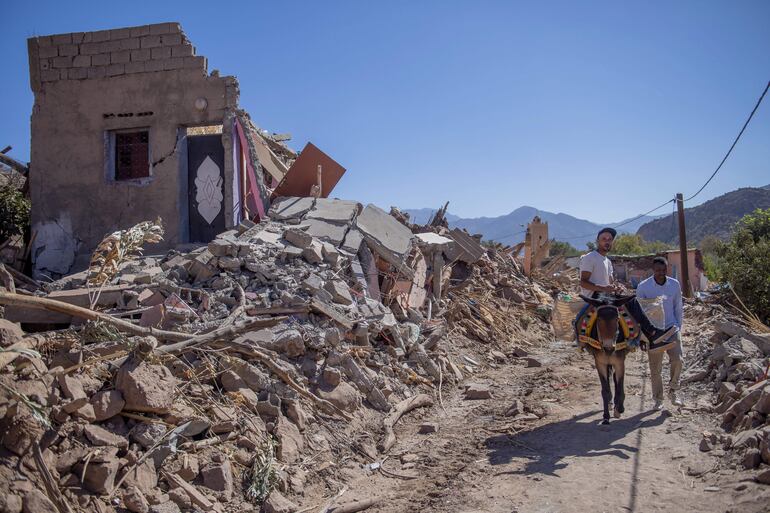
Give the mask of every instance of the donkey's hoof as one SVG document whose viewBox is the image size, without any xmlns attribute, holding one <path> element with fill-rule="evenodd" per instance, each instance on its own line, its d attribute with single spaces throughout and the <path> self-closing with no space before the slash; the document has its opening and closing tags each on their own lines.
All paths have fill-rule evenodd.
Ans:
<svg viewBox="0 0 770 513">
<path fill-rule="evenodd" d="M 610 424 L 610 420 L 607 418 L 605 418 L 601 423 L 601 425 L 608 425 Z"/>
<path fill-rule="evenodd" d="M 613 414 L 614 418 L 618 419 L 622 417 L 621 416 L 623 412 L 621 408 L 615 407 L 613 411 Z"/>
</svg>

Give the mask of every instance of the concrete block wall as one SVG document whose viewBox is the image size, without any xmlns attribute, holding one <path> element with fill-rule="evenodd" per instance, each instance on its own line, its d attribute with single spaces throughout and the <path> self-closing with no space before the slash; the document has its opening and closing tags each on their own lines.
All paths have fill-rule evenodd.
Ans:
<svg viewBox="0 0 770 513">
<path fill-rule="evenodd" d="M 82 80 L 112 77 L 130 74 L 182 69 L 195 69 L 207 72 L 207 58 L 195 54 L 195 49 L 182 31 L 178 22 L 156 24 L 90 32 L 79 32 L 35 37 L 28 39 L 30 66 L 30 81 L 33 92 L 40 91 L 43 83 L 67 80 Z"/>
</svg>

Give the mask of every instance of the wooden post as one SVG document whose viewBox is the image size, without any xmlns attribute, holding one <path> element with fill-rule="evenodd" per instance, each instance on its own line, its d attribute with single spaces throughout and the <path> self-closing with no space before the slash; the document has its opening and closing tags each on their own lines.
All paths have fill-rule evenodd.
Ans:
<svg viewBox="0 0 770 513">
<path fill-rule="evenodd" d="M 692 297 L 692 290 L 689 277 L 689 256 L 687 246 L 683 194 L 677 193 L 676 198 L 679 226 L 680 260 L 680 267 L 681 269 L 679 278 L 682 290 L 683 296 L 688 298 Z"/>
</svg>

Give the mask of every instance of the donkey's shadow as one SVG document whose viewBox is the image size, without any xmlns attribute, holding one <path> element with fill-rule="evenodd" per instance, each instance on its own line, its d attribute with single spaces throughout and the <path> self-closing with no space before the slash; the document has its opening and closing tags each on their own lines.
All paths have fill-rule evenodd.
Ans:
<svg viewBox="0 0 770 513">
<path fill-rule="evenodd" d="M 584 420 L 599 412 L 594 411 L 582 414 L 563 421 L 544 425 L 529 431 L 513 435 L 497 435 L 489 438 L 484 442 L 489 452 L 489 462 L 493 465 L 504 465 L 509 463 L 515 458 L 524 458 L 528 460 L 523 469 L 496 474 L 541 474 L 557 476 L 556 471 L 567 467 L 569 462 L 562 460 L 572 457 L 592 457 L 609 455 L 624 459 L 630 459 L 630 454 L 638 452 L 638 448 L 619 442 L 633 431 L 660 425 L 665 421 L 666 415 L 662 412 L 649 411 L 640 413 L 630 417 L 612 422 L 609 426 L 598 426 L 595 420 Z M 644 420 L 657 413 L 657 417 Z"/>
</svg>

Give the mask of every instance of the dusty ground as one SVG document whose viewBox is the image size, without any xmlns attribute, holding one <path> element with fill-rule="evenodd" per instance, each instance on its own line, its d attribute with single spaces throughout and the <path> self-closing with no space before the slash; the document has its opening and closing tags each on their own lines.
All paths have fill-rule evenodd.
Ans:
<svg viewBox="0 0 770 513">
<path fill-rule="evenodd" d="M 699 452 L 698 445 L 703 429 L 716 429 L 714 417 L 696 406 L 706 404 L 709 398 L 687 397 L 689 408 L 652 411 L 646 357 L 638 353 L 629 356 L 626 383 L 626 414 L 609 426 L 600 426 L 601 404 L 598 379 L 588 355 L 578 353 L 567 343 L 553 342 L 537 356 L 545 365 L 539 368 L 523 368 L 512 363 L 482 370 L 470 381 L 492 385 L 493 400 L 465 401 L 460 389 L 444 394 L 443 407 L 409 413 L 397 427 L 399 439 L 382 466 L 387 473 L 366 471 L 352 461 L 345 470 L 347 490 L 337 503 L 372 497 L 382 497 L 380 504 L 368 511 L 387 512 L 504 512 L 533 513 L 591 511 L 598 512 L 634 511 L 769 512 L 770 487 L 754 483 L 746 473 L 733 468 L 717 454 Z M 503 415 L 517 397 L 530 406 L 545 408 L 548 413 L 541 419 L 519 422 Z M 417 434 L 421 422 L 439 422 L 439 432 L 426 435 Z M 308 497 L 305 505 L 324 500 Z"/>
</svg>

